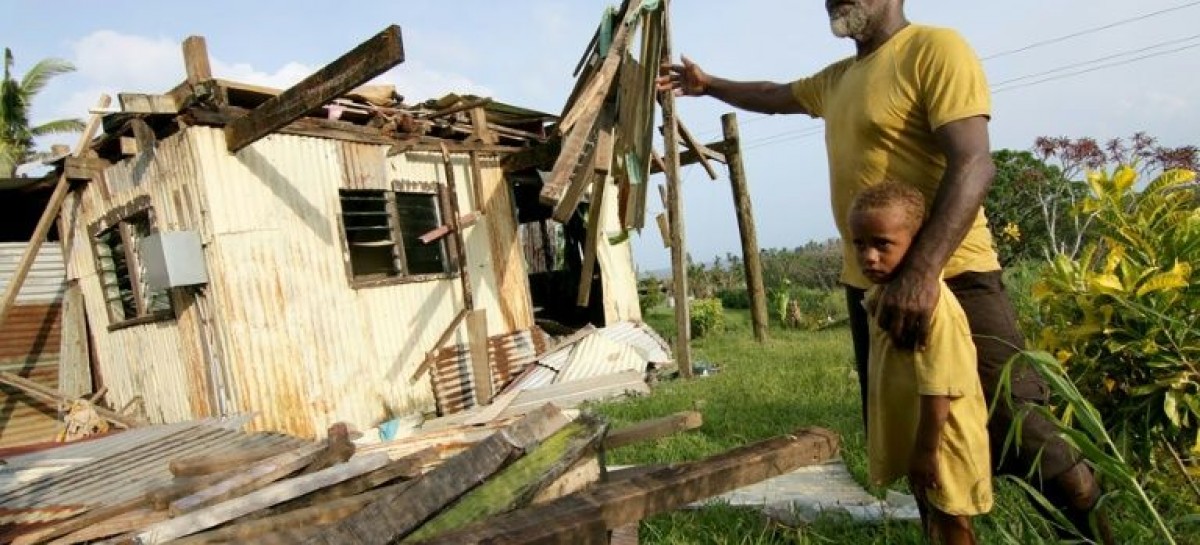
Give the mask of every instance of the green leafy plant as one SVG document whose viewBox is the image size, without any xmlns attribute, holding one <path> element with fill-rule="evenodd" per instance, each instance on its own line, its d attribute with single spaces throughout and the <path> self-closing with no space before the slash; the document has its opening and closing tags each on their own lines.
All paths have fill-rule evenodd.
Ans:
<svg viewBox="0 0 1200 545">
<path fill-rule="evenodd" d="M 1045 267 L 1033 290 L 1043 326 L 1037 345 L 1060 360 L 1085 397 L 1093 403 L 1119 437 L 1133 449 L 1141 463 L 1152 463 L 1154 448 L 1164 442 L 1169 447 L 1200 454 L 1200 331 L 1195 327 L 1200 316 L 1200 288 L 1193 281 L 1193 264 L 1200 263 L 1200 212 L 1197 208 L 1193 171 L 1168 170 L 1139 192 L 1134 190 L 1138 172 L 1125 165 L 1110 174 L 1098 171 L 1087 176 L 1091 194 L 1080 203 L 1080 212 L 1090 216 L 1096 238 L 1074 259 L 1060 254 Z"/>
<path fill-rule="evenodd" d="M 720 299 L 710 298 L 708 299 L 696 299 L 690 303 L 690 322 L 692 338 L 700 338 L 710 333 L 722 330 L 725 324 L 725 313 Z"/>
<path fill-rule="evenodd" d="M 1175 544 L 1172 533 L 1142 485 L 1137 472 L 1126 460 L 1110 434 L 1100 412 L 1076 386 L 1057 359 L 1045 351 L 1025 351 L 1014 356 L 1014 361 L 1020 359 L 1027 363 L 1045 379 L 1059 409 L 1057 415 L 1044 405 L 1026 405 L 1024 411 L 1038 411 L 1058 426 L 1060 436 L 1082 454 L 1102 477 L 1110 490 L 1109 494 L 1131 494 L 1150 517 L 1165 543 Z M 1029 495 L 1042 504 L 1044 511 L 1057 517 L 1056 524 L 1065 528 L 1071 527 L 1060 512 L 1035 489 L 1021 480 L 1011 479 L 1013 483 L 1024 488 Z M 1013 367 L 1010 361 L 1001 378 L 1000 403 L 1010 399 L 1011 374 Z M 1010 429 L 1005 441 L 1006 448 L 1018 439 L 1020 432 L 1020 417 Z"/>
</svg>

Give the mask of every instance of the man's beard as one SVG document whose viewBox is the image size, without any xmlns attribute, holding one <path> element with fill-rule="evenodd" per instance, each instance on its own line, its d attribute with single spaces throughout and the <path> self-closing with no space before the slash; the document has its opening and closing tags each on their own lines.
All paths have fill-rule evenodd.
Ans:
<svg viewBox="0 0 1200 545">
<path fill-rule="evenodd" d="M 842 38 L 850 37 L 856 39 L 864 35 L 870 22 L 870 18 L 865 8 L 859 5 L 852 5 L 850 6 L 839 6 L 838 11 L 830 15 L 830 24 L 832 33 L 837 37 Z"/>
</svg>

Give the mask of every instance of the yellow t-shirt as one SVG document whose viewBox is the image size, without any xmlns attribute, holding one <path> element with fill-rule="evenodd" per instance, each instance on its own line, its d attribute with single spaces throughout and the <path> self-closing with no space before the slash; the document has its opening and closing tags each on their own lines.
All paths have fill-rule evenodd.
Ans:
<svg viewBox="0 0 1200 545">
<path fill-rule="evenodd" d="M 938 303 L 932 316 L 927 350 L 917 352 L 895 348 L 887 332 L 877 327 L 876 304 L 878 288 L 869 289 L 865 300 L 870 318 L 868 410 L 868 453 L 870 478 L 877 484 L 885 485 L 907 474 L 910 457 L 915 445 L 920 413 L 920 395 L 951 397 L 949 416 L 943 428 L 938 454 L 938 476 L 940 489 L 927 491 L 929 501 L 942 512 L 954 515 L 975 515 L 989 512 L 993 502 L 986 402 L 977 372 L 976 353 L 965 314 L 953 293 L 942 283 Z"/>
<path fill-rule="evenodd" d="M 952 30 L 910 24 L 864 59 L 848 58 L 827 67 L 817 74 L 791 83 L 792 92 L 804 110 L 814 117 L 824 118 L 833 214 L 843 241 L 842 283 L 865 289 L 871 285 L 858 269 L 849 235 L 847 210 L 858 191 L 887 179 L 916 186 L 931 204 L 946 167 L 946 159 L 938 147 L 933 131 L 949 122 L 990 113 L 990 95 L 981 64 L 967 43 Z M 967 271 L 987 272 L 1000 269 L 982 208 L 962 243 L 949 260 L 943 274 L 948 277 Z"/>
</svg>

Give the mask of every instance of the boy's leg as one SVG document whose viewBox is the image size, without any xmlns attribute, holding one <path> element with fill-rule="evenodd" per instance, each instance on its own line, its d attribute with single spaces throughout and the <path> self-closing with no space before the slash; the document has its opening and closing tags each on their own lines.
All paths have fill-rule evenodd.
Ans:
<svg viewBox="0 0 1200 545">
<path fill-rule="evenodd" d="M 869 327 L 868 316 L 862 303 L 865 295 L 865 290 L 848 286 L 845 286 L 847 308 L 855 359 L 855 367 L 858 377 L 863 425 L 864 425 L 864 436 L 867 429 L 867 402 L 869 375 L 868 363 L 869 359 Z"/>
<path fill-rule="evenodd" d="M 1011 379 L 1012 407 L 1000 400 L 994 409 L 988 423 L 994 465 L 997 474 L 1008 473 L 1028 481 L 1064 512 L 1084 536 L 1105 543 L 1111 543 L 1103 515 L 1092 512 L 1101 495 L 1091 470 L 1059 436 L 1055 425 L 1036 411 L 1027 411 L 1021 426 L 1022 435 L 1007 452 L 1002 452 L 1007 434 L 1022 406 L 1043 405 L 1048 402 L 1048 390 L 1044 380 L 1031 367 L 1015 367 Z M 989 408 L 999 387 L 1000 376 L 1009 359 L 1024 347 L 1024 340 L 1016 322 L 1016 314 L 1001 281 L 1001 272 L 967 273 L 945 280 L 966 313 L 977 351 L 979 375 Z M 1087 521 L 1094 514 L 1101 532 L 1093 532 Z"/>
<path fill-rule="evenodd" d="M 940 511 L 929 502 L 923 491 L 914 490 L 914 497 L 917 502 L 923 529 L 928 542 L 934 545 L 973 545 L 976 543 L 970 516 L 950 515 Z"/>
</svg>

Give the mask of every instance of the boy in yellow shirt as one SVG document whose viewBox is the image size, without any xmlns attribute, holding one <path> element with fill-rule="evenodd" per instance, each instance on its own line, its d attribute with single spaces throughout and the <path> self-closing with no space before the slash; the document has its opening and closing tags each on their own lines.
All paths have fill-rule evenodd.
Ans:
<svg viewBox="0 0 1200 545">
<path fill-rule="evenodd" d="M 871 480 L 882 486 L 906 475 L 920 508 L 925 533 L 932 543 L 975 544 L 970 517 L 988 512 L 993 504 L 986 403 L 976 368 L 976 355 L 967 319 L 959 303 L 944 282 L 932 317 L 927 345 L 917 351 L 896 348 L 889 334 L 878 327 L 875 314 L 879 285 L 889 282 L 925 219 L 925 197 L 913 187 L 893 182 L 885 182 L 862 190 L 850 206 L 849 225 L 856 258 L 865 276 L 874 284 L 865 298 L 870 324 L 868 423 L 868 455 Z"/>
</svg>

